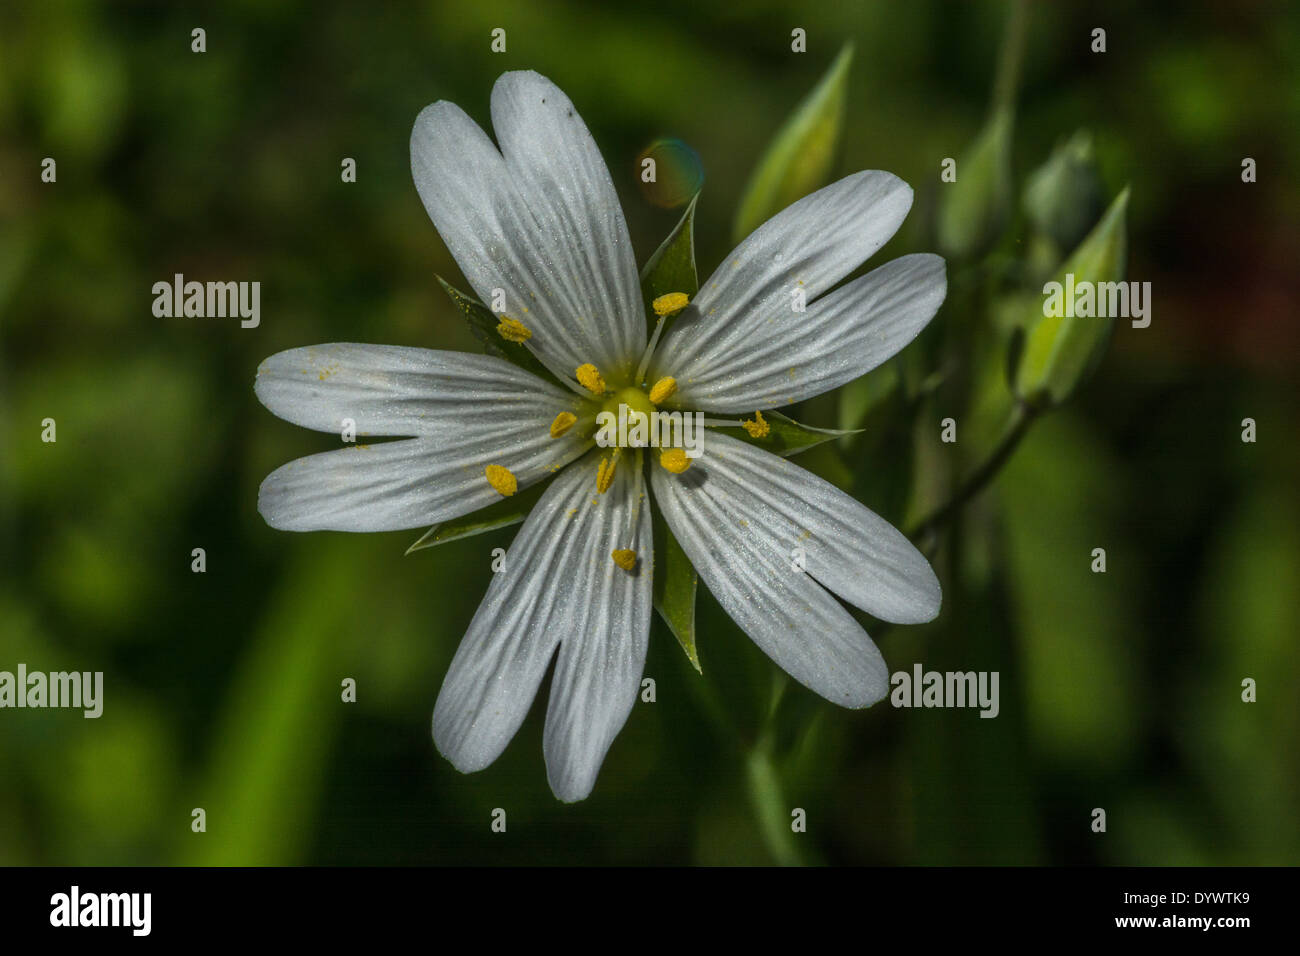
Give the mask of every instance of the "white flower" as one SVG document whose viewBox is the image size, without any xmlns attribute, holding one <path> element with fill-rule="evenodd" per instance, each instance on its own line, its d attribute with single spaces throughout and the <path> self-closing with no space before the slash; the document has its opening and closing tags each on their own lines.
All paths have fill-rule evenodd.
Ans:
<svg viewBox="0 0 1300 956">
<path fill-rule="evenodd" d="M 550 787 L 564 802 L 584 799 L 638 695 L 652 613 L 653 549 L 648 491 L 711 593 L 760 648 L 795 679 L 836 704 L 860 709 L 887 695 L 889 672 L 872 640 L 836 596 L 886 622 L 919 623 L 937 615 L 941 587 L 925 559 L 897 530 L 837 488 L 777 455 L 711 430 L 693 463 L 677 449 L 655 465 L 656 450 L 594 448 L 594 416 L 613 402 L 664 408 L 747 414 L 799 401 L 855 379 L 894 355 L 923 329 L 946 296 L 944 262 L 934 255 L 907 255 L 828 292 L 893 235 L 912 204 L 911 188 L 885 171 L 857 172 L 795 203 L 759 228 L 728 256 L 649 354 L 647 326 L 632 247 L 610 175 L 585 125 L 564 93 L 536 72 L 512 72 L 495 83 L 490 110 L 500 150 L 458 106 L 440 101 L 420 112 L 410 140 L 414 180 L 432 221 L 482 302 L 504 291 L 503 338 L 521 342 L 568 387 L 560 387 L 497 357 L 399 347 L 335 344 L 280 352 L 260 367 L 255 392 L 271 412 L 305 427 L 338 433 L 351 418 L 359 435 L 406 436 L 400 440 L 313 455 L 278 468 L 261 486 L 258 509 L 275 529 L 366 531 L 421 528 L 469 513 L 557 472 L 509 549 L 450 666 L 432 717 L 435 745 L 462 772 L 483 769 L 499 756 L 522 722 L 552 659 L 557 657 L 546 717 L 544 749 Z M 804 290 L 806 312 L 791 309 L 794 289 Z M 795 547 L 804 549 L 805 572 L 791 568 Z M 747 430 L 763 433 L 758 415 Z"/>
</svg>

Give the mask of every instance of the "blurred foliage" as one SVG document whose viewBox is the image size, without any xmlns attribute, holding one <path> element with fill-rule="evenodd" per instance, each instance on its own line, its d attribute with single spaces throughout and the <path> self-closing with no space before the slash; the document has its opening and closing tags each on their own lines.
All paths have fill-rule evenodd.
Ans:
<svg viewBox="0 0 1300 956">
<path fill-rule="evenodd" d="M 940 211 L 937 232 L 940 250 L 958 263 L 984 253 L 1000 236 L 1006 221 L 1011 201 L 1011 155 L 1013 116 L 1009 109 L 1000 108 L 993 115 L 967 150 L 959 157 L 955 168 L 956 178 L 944 193 Z"/>
<path fill-rule="evenodd" d="M 850 4 L 668 2 L 637 8 L 574 0 L 373 4 L 240 1 L 207 7 L 28 0 L 0 9 L 0 668 L 104 670 L 105 707 L 98 721 L 64 710 L 0 710 L 0 863 L 1288 863 L 1300 856 L 1300 714 L 1292 693 L 1300 677 L 1300 521 L 1296 393 L 1300 15 L 1295 5 L 1028 4 L 1024 23 L 1005 2 Z M 674 226 L 704 173 L 693 242 L 702 278 L 726 255 L 737 215 L 757 221 L 819 183 L 864 167 L 893 170 L 917 191 L 909 222 L 867 268 L 901 252 L 950 249 L 948 302 L 920 340 L 883 369 L 788 412 L 807 425 L 863 430 L 798 458 L 903 528 L 923 524 L 1006 443 L 1026 314 L 1126 186 L 1127 278 L 1153 283 L 1152 327 L 1118 324 L 1096 371 L 1029 427 L 985 493 L 971 494 L 932 541 L 946 600 L 936 623 L 885 630 L 869 623 L 892 669 L 999 670 L 1002 713 L 990 721 L 969 710 L 838 710 L 783 679 L 701 588 L 693 628 L 702 677 L 657 620 L 645 673 L 657 679 L 657 703 L 637 705 L 588 802 L 564 807 L 548 791 L 541 755 L 542 699 L 498 763 L 465 777 L 436 755 L 428 732 L 434 697 L 511 527 L 403 555 L 413 535 L 292 535 L 270 531 L 256 513 L 256 486 L 277 465 L 330 444 L 260 408 L 250 386 L 259 361 L 283 348 L 340 340 L 476 350 L 480 347 L 434 276 L 464 285 L 415 194 L 407 162 L 410 123 L 426 103 L 449 98 L 486 126 L 491 82 L 516 67 L 549 74 L 576 102 L 610 165 L 642 264 Z M 262 281 L 262 324 L 153 318 L 151 285 L 174 275 Z M 638 161 L 669 142 L 681 165 L 670 198 L 641 189 Z M 823 107 L 803 128 L 830 132 L 811 153 L 772 143 L 806 101 Z M 807 811 L 808 833 L 788 833 L 789 807 Z M 1108 53 L 1090 53 L 1090 30 L 1106 25 Z M 507 808 L 508 837 L 490 833 L 489 814 Z M 1105 836 L 1087 828 L 1095 806 L 1109 810 Z M 957 183 L 940 182 L 942 158 L 958 157 Z M 508 52 L 490 53 L 490 30 L 507 29 Z M 808 53 L 789 52 L 793 27 L 807 30 Z M 207 809 L 207 833 L 190 832 L 192 808 Z M 1259 182 L 1240 181 L 1242 158 L 1257 160 Z M 1093 548 L 1107 549 L 1107 573 L 1090 572 Z M 57 420 L 58 443 L 39 441 L 44 418 Z M 207 53 L 189 51 L 194 27 L 207 30 Z M 40 181 L 43 158 L 57 159 L 57 183 Z M 956 444 L 938 440 L 946 417 L 958 421 Z M 1240 701 L 1244 678 L 1258 681 L 1258 703 Z M 1257 421 L 1257 443 L 1239 440 L 1244 417 Z M 207 573 L 190 572 L 194 547 L 206 549 Z M 357 160 L 357 182 L 340 181 L 343 158 Z M 356 704 L 339 700 L 347 677 L 357 680 Z"/>
<path fill-rule="evenodd" d="M 848 82 L 854 47 L 847 43 L 817 85 L 792 112 L 763 154 L 738 205 L 731 239 L 737 244 L 764 222 L 795 201 L 828 183 L 843 128 Z"/>
</svg>

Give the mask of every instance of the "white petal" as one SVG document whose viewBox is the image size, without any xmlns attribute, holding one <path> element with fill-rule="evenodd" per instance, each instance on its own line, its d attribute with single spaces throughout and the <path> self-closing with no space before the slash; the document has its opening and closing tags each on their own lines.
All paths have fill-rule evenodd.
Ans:
<svg viewBox="0 0 1300 956">
<path fill-rule="evenodd" d="M 423 109 L 416 120 L 410 141 L 413 178 L 430 217 L 479 298 L 490 304 L 495 288 L 505 291 L 505 313 L 522 321 L 535 333 L 529 344 L 555 366 L 568 370 L 591 361 L 607 375 L 631 368 L 645 343 L 645 324 L 634 259 L 624 217 L 606 167 L 590 135 L 568 98 L 552 82 L 532 72 L 505 73 L 497 82 L 492 95 L 492 116 L 504 157 L 484 133 L 458 106 L 441 101 Z"/>
<path fill-rule="evenodd" d="M 888 691 L 889 672 L 878 650 L 856 620 L 821 585 L 825 584 L 855 603 L 880 611 L 900 611 L 911 619 L 923 619 L 938 602 L 938 584 L 926 563 L 894 529 L 852 499 L 790 462 L 710 431 L 701 457 L 681 476 L 655 468 L 652 479 L 656 502 L 682 547 L 721 606 L 772 659 L 798 681 L 831 701 L 850 707 L 865 707 L 883 698 Z M 796 547 L 804 549 L 804 571 L 795 570 Z"/>
<path fill-rule="evenodd" d="M 548 776 L 554 794 L 566 803 L 584 799 L 590 794 L 604 758 L 637 700 L 646 655 L 652 606 L 653 544 L 650 507 L 641 470 L 625 459 L 607 496 L 620 496 L 605 507 L 605 517 L 597 531 L 580 540 L 570 586 L 586 594 L 560 627 L 563 636 L 549 698 L 544 745 Z M 638 552 L 638 564 L 630 573 L 612 563 L 611 551 L 627 548 Z"/>
<path fill-rule="evenodd" d="M 286 350 L 270 357 L 259 367 L 254 385 L 259 400 L 276 415 L 303 427 L 340 434 L 344 419 L 350 419 L 358 435 L 407 436 L 430 435 L 452 443 L 461 435 L 499 432 L 512 421 L 533 429 L 539 421 L 548 425 L 561 410 L 577 411 L 576 396 L 497 357 L 458 352 L 347 343 L 337 343 Z"/>
<path fill-rule="evenodd" d="M 595 493 L 595 453 L 561 473 L 539 501 L 504 558 L 504 570 L 496 574 L 452 662 L 435 707 L 432 732 L 439 751 L 464 773 L 482 769 L 497 758 L 523 721 L 557 645 L 564 642 L 548 709 L 546 744 L 548 770 L 556 795 L 568 801 L 586 796 L 606 750 L 634 704 L 648 635 L 651 579 L 649 563 L 643 563 L 638 574 L 630 575 L 611 562 L 610 550 L 629 546 L 630 511 L 638 497 L 632 474 L 620 473 L 605 496 Z"/>
<path fill-rule="evenodd" d="M 492 122 L 509 170 L 548 244 L 562 248 L 561 268 L 569 271 L 569 318 L 585 328 L 585 337 L 604 347 L 590 361 L 613 368 L 622 359 L 628 373 L 646 343 L 645 317 L 636 262 L 624 216 L 607 167 L 590 133 L 568 97 L 548 79 L 530 70 L 503 74 L 494 86 L 491 103 Z"/>
<path fill-rule="evenodd" d="M 927 560 L 905 535 L 851 496 L 792 461 L 713 430 L 706 432 L 703 456 L 696 461 L 706 463 L 715 494 L 724 494 L 735 514 L 747 522 L 776 549 L 788 556 L 796 547 L 802 549 L 806 572 L 840 597 L 881 620 L 903 624 L 922 623 L 936 618 L 941 604 L 941 586 Z"/>
<path fill-rule="evenodd" d="M 801 289 L 808 304 L 863 263 L 893 235 L 911 207 L 912 189 L 891 173 L 873 170 L 857 172 L 795 202 L 754 231 L 724 261 L 700 289 L 691 306 L 665 334 L 652 364 L 656 374 L 676 377 L 680 387 L 693 376 L 705 374 L 712 364 L 774 317 L 790 313 L 793 291 Z"/>
<path fill-rule="evenodd" d="M 935 314 L 946 296 L 945 260 L 929 253 L 899 257 L 812 303 L 803 314 L 792 312 L 787 302 L 761 321 L 736 322 L 748 332 L 743 336 L 723 335 L 731 344 L 720 352 L 709 342 L 710 358 L 691 359 L 677 374 L 678 389 L 673 401 L 685 408 L 734 413 L 784 406 L 817 395 L 857 378 L 891 358 L 917 336 Z"/>
<path fill-rule="evenodd" d="M 502 499 L 484 475 L 487 464 L 498 464 L 512 471 L 521 489 L 538 481 L 581 454 L 592 443 L 572 431 L 556 440 L 549 436 L 549 420 L 542 416 L 463 430 L 452 442 L 429 436 L 367 445 L 363 444 L 298 459 L 278 468 L 262 482 L 257 507 L 269 525 L 280 530 L 302 531 L 323 530 L 366 532 L 419 528 L 464 515 Z"/>
</svg>

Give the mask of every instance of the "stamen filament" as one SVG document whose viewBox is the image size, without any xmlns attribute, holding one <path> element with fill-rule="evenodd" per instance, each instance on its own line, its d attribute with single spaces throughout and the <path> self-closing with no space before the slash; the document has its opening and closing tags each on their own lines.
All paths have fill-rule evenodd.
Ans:
<svg viewBox="0 0 1300 956">
<path fill-rule="evenodd" d="M 640 360 L 635 377 L 635 382 L 639 383 L 643 380 L 654 352 L 658 343 L 667 318 L 678 313 L 689 304 L 689 297 L 684 293 L 669 293 L 655 299 L 652 303 L 652 308 L 659 317 L 655 329 L 647 346 Z"/>
<path fill-rule="evenodd" d="M 627 535 L 630 539 L 630 547 L 626 548 L 614 549 L 611 553 L 611 558 L 618 567 L 630 573 L 635 570 L 638 560 L 636 549 L 639 542 L 639 532 L 640 528 L 639 519 L 645 496 L 643 491 L 635 501 L 630 517 L 630 529 Z M 636 476 L 641 476 L 644 459 L 642 450 L 637 450 L 636 455 L 635 472 Z"/>
<path fill-rule="evenodd" d="M 639 382 L 644 380 L 650 361 L 657 346 L 665 321 L 665 317 L 660 317 L 649 342 L 639 362 L 634 381 Z"/>
</svg>

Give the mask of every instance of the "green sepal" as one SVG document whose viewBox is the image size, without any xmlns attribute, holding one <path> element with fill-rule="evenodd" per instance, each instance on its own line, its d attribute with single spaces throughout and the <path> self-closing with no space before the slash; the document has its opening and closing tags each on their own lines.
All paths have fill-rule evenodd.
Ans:
<svg viewBox="0 0 1300 956">
<path fill-rule="evenodd" d="M 695 599 L 698 587 L 698 575 L 673 534 L 656 511 L 654 518 L 655 555 L 654 578 L 654 606 L 678 642 L 696 671 L 702 673 L 695 641 Z M 674 292 L 684 293 L 693 298 L 698 290 L 698 280 L 694 254 L 694 216 L 699 193 L 691 200 L 676 226 L 643 267 L 640 278 L 647 315 L 655 321 L 651 304 L 658 296 Z M 666 329 L 675 317 L 664 319 Z"/>
<path fill-rule="evenodd" d="M 1043 315 L 1043 300 L 1036 298 L 1027 326 L 1016 377 L 1016 394 L 1033 404 L 1061 403 L 1098 364 L 1115 325 L 1115 317 Z M 1076 283 L 1091 282 L 1095 290 L 1100 283 L 1124 281 L 1127 256 L 1126 213 L 1130 190 L 1126 187 L 1116 198 L 1099 222 L 1060 268 L 1055 281 L 1064 286 L 1067 275 L 1073 275 Z"/>
<path fill-rule="evenodd" d="M 652 323 L 659 321 L 651 309 L 653 300 L 668 293 L 683 293 L 693 299 L 699 287 L 694 252 L 694 215 L 699 192 L 689 202 L 682 217 L 669 235 L 646 263 L 641 272 L 640 280 L 646 313 Z M 664 321 L 664 332 L 673 322 L 677 316 L 667 316 Z"/>
<path fill-rule="evenodd" d="M 697 673 L 702 673 L 696 646 L 695 615 L 695 601 L 698 584 L 698 575 L 679 542 L 657 512 L 654 516 L 655 558 L 653 595 L 654 607 L 676 639 Z"/>
<path fill-rule="evenodd" d="M 657 297 L 668 293 L 681 292 L 693 297 L 698 290 L 698 281 L 695 260 L 693 228 L 695 210 L 700 194 L 696 193 L 690 200 L 682 217 L 672 231 L 646 263 L 641 272 L 640 279 L 646 307 L 649 312 L 651 302 Z"/>
<path fill-rule="evenodd" d="M 719 431 L 745 442 L 784 457 L 790 457 L 828 441 L 860 433 L 862 429 L 830 429 L 804 425 L 778 412 L 763 412 L 763 416 L 769 427 L 769 434 L 760 438 L 752 437 L 740 426 L 713 426 Z"/>
<path fill-rule="evenodd" d="M 825 185 L 833 166 L 843 127 L 850 64 L 853 57 L 853 43 L 846 43 L 818 84 L 792 113 L 770 143 L 743 194 L 733 227 L 733 241 L 739 242 L 756 228 L 795 201 Z"/>
<path fill-rule="evenodd" d="M 547 479 L 467 515 L 434 525 L 418 540 L 404 552 L 408 555 L 417 551 L 517 524 L 522 522 L 540 498 L 550 479 Z"/>
<path fill-rule="evenodd" d="M 488 354 L 503 358 L 515 365 L 554 384 L 561 384 L 556 378 L 523 343 L 510 342 L 500 336 L 496 330 L 501 318 L 476 299 L 457 289 L 437 275 L 437 280 L 461 313 L 465 316 L 471 332 L 480 343 Z"/>
</svg>

